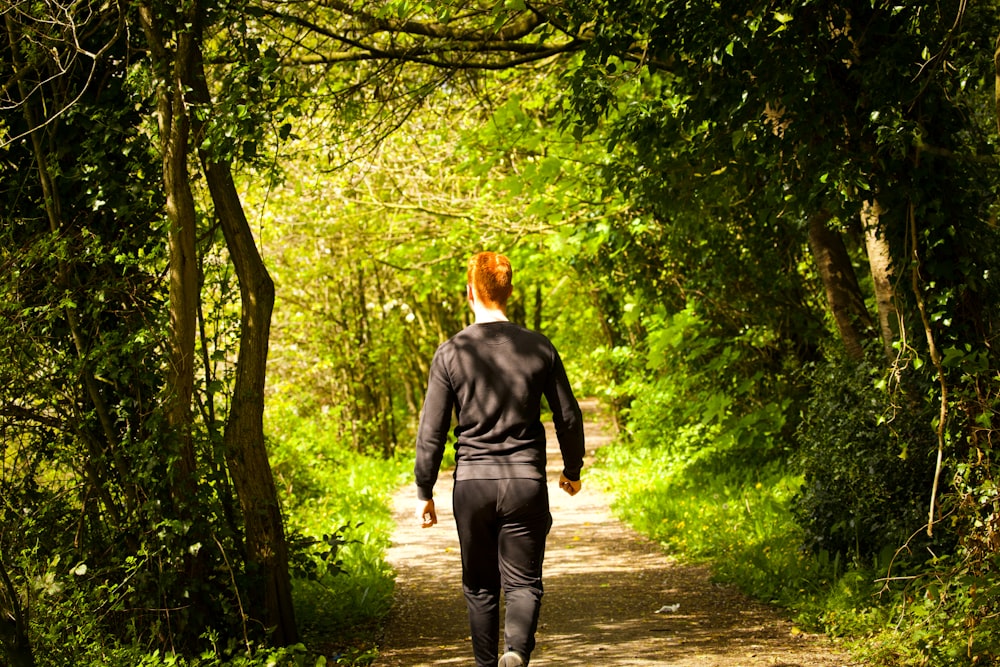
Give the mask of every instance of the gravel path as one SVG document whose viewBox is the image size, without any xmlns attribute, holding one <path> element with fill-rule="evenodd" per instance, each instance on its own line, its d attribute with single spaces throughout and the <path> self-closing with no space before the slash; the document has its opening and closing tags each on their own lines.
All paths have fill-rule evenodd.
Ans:
<svg viewBox="0 0 1000 667">
<path fill-rule="evenodd" d="M 708 667 L 843 667 L 857 665 L 824 637 L 799 633 L 778 611 L 747 599 L 736 590 L 711 583 L 708 569 L 679 563 L 613 517 L 609 508 L 610 494 L 588 481 L 585 467 L 583 490 L 573 498 L 556 488 L 561 462 L 553 433 L 549 432 L 549 479 L 554 525 L 548 539 L 545 566 L 545 593 L 532 666 L 573 665 Z M 415 518 L 415 490 L 407 485 L 394 498 L 397 526 L 388 558 L 398 573 L 394 603 L 374 667 L 469 666 L 473 663 L 461 586 L 459 549 L 451 509 L 451 473 L 442 471 L 435 493 L 439 524 L 423 530 Z M 588 404 L 587 455 L 610 440 Z"/>
</svg>

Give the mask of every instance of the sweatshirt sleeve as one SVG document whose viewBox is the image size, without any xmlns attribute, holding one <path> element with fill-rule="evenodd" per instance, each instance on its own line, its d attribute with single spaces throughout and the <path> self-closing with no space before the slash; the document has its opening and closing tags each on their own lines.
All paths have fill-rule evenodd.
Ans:
<svg viewBox="0 0 1000 667">
<path fill-rule="evenodd" d="M 545 393 L 551 411 L 564 466 L 563 474 L 571 481 L 579 481 L 585 454 L 585 445 L 582 413 L 578 403 L 574 396 L 561 359 L 556 351 L 551 379 Z"/>
<path fill-rule="evenodd" d="M 436 482 L 446 443 L 454 405 L 454 394 L 444 359 L 443 347 L 439 347 L 436 352 L 432 361 L 424 403 L 421 414 L 416 443 L 415 475 L 418 496 L 419 500 L 430 500 L 433 496 L 433 488 Z"/>
</svg>

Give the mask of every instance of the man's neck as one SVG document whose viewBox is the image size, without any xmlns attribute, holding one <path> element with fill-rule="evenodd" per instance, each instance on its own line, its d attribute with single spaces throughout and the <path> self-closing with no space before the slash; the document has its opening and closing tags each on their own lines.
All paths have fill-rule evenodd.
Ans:
<svg viewBox="0 0 1000 667">
<path fill-rule="evenodd" d="M 485 323 L 503 321 L 509 321 L 504 311 L 496 308 L 489 307 L 475 301 L 472 306 L 475 318 L 475 323 Z"/>
</svg>

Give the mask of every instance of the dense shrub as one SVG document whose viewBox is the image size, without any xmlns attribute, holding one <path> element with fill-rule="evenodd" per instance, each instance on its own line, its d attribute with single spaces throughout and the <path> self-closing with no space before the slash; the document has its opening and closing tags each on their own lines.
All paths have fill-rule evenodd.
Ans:
<svg viewBox="0 0 1000 667">
<path fill-rule="evenodd" d="M 892 405 L 886 394 L 877 390 L 871 370 L 832 363 L 813 369 L 813 391 L 797 434 L 800 447 L 796 458 L 804 476 L 804 486 L 795 499 L 795 514 L 804 531 L 807 544 L 814 552 L 826 551 L 865 560 L 885 549 L 899 547 L 918 534 L 925 523 L 934 472 L 933 454 L 936 444 L 932 426 L 933 410 L 916 402 L 902 405 Z"/>
</svg>

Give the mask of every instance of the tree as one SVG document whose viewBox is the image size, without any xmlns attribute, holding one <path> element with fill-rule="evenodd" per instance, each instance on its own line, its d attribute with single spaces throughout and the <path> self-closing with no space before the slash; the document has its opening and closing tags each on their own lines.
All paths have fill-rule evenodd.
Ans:
<svg viewBox="0 0 1000 667">
<path fill-rule="evenodd" d="M 989 38 L 989 28 L 960 14 L 929 21 L 927 12 L 845 3 L 801 7 L 749 6 L 735 14 L 707 3 L 690 7 L 668 2 L 611 3 L 596 10 L 581 5 L 576 22 L 598 19 L 585 63 L 573 76 L 583 128 L 613 102 L 614 87 L 639 75 L 650 82 L 619 125 L 619 141 L 641 142 L 645 149 L 638 155 L 651 177 L 705 189 L 718 177 L 730 181 L 757 210 L 814 221 L 825 210 L 829 221 L 849 230 L 867 201 L 879 200 L 881 213 L 871 239 L 891 246 L 897 272 L 907 264 L 904 242 L 906 199 L 916 194 L 900 175 L 937 172 L 962 177 L 960 150 L 977 151 L 976 144 L 962 150 L 948 143 L 962 135 L 955 130 L 969 114 L 965 109 L 969 96 L 953 96 L 947 89 L 957 82 L 935 66 L 953 59 L 966 59 L 975 67 L 974 45 Z M 933 57 L 923 68 L 916 68 L 924 44 Z M 626 167 L 617 176 L 629 188 L 634 172 Z M 951 154 L 948 166 L 930 155 Z M 695 179 L 681 177 L 684 169 L 694 169 Z M 907 144 L 906 136 L 918 136 L 919 142 Z M 860 303 L 864 295 L 857 291 L 852 300 Z M 824 239 L 813 233 L 814 243 Z"/>
<path fill-rule="evenodd" d="M 828 227 L 829 215 L 823 210 L 810 216 L 808 224 L 808 239 L 811 252 L 826 292 L 828 306 L 844 346 L 847 356 L 854 361 L 861 361 L 865 355 L 864 347 L 871 328 L 871 319 L 864 301 L 864 297 L 848 251 L 840 233 Z M 891 346 L 891 341 L 887 341 L 887 345 Z"/>
<path fill-rule="evenodd" d="M 224 448 L 230 474 L 241 505 L 246 534 L 246 556 L 249 569 L 257 568 L 264 585 L 262 599 L 251 596 L 251 617 L 273 632 L 277 645 L 294 644 L 298 636 L 291 597 L 287 547 L 272 472 L 268 464 L 263 432 L 264 381 L 274 289 L 257 249 L 233 181 L 227 154 L 205 148 L 207 123 L 191 113 L 197 107 L 204 117 L 211 115 L 212 102 L 203 62 L 204 21 L 214 8 L 191 2 L 172 12 L 166 5 L 140 2 L 140 15 L 158 77 L 158 90 L 161 150 L 164 157 L 164 181 L 167 192 L 167 212 L 172 224 L 171 253 L 172 352 L 176 395 L 174 426 L 189 426 L 198 286 L 195 252 L 195 210 L 187 164 L 193 151 L 192 129 L 202 145 L 201 158 L 212 202 L 240 283 L 242 312 L 235 384 L 224 436 Z M 183 469 L 194 463 L 189 446 L 182 447 Z"/>
<path fill-rule="evenodd" d="M 962 505 L 994 479 L 981 457 L 991 448 L 981 437 L 995 430 L 993 370 L 1000 362 L 993 353 L 998 286 L 990 268 L 996 260 L 996 228 L 990 221 L 996 196 L 995 119 L 982 111 L 995 83 L 996 6 L 958 4 L 893 6 L 860 2 L 729 5 L 652 1 L 572 4 L 568 28 L 593 26 L 581 64 L 570 76 L 573 94 L 569 102 L 579 137 L 607 122 L 617 161 L 608 168 L 610 180 L 667 231 L 689 236 L 691 250 L 663 256 L 669 275 L 686 280 L 686 293 L 698 295 L 697 308 L 732 342 L 735 330 L 759 331 L 751 324 L 782 290 L 774 285 L 790 269 L 811 282 L 815 275 L 827 296 L 825 311 L 842 351 L 830 349 L 826 330 L 811 327 L 807 299 L 794 312 L 794 327 L 780 326 L 781 317 L 768 320 L 783 342 L 795 327 L 805 332 L 809 345 L 768 346 L 768 359 L 784 363 L 743 366 L 771 380 L 774 368 L 802 368 L 786 414 L 807 416 L 792 442 L 806 453 L 799 459 L 809 483 L 799 500 L 807 508 L 820 499 L 842 509 L 806 526 L 818 538 L 851 521 L 873 536 L 865 551 L 898 545 L 920 528 L 914 501 L 929 504 L 925 540 L 940 540 L 940 551 L 955 549 L 982 568 L 984 516 L 996 517 L 993 494 L 968 517 L 966 537 L 939 524 L 945 506 Z M 858 443 L 849 429 L 835 431 L 815 417 L 849 391 L 866 391 L 890 427 L 862 444 L 867 461 L 885 460 L 892 469 L 856 468 L 837 454 Z M 877 478 L 902 480 L 893 490 L 894 529 L 878 530 L 877 518 L 847 512 L 846 489 L 882 492 Z M 751 308 L 733 310 L 735 327 L 729 329 L 718 308 L 720 289 L 712 271 L 741 277 L 766 265 L 772 268 L 741 288 Z M 769 237 L 791 248 L 809 248 L 814 268 L 754 253 Z M 721 264 L 707 261 L 727 236 L 746 251 Z M 851 382 L 869 382 L 864 390 L 834 384 L 845 376 L 837 357 L 851 358 Z M 890 391 L 879 391 L 865 370 L 873 363 Z M 692 275 L 687 263 L 699 255 L 711 270 Z M 977 471 L 959 475 L 946 490 L 940 483 L 956 470 Z M 958 539 L 978 546 L 968 551 L 955 546 Z M 811 358 L 787 353 L 811 348 Z M 691 210 L 705 213 L 691 222 Z"/>
<path fill-rule="evenodd" d="M 40 188 L 27 187 L 21 178 L 6 180 L 47 211 L 48 235 L 26 234 L 30 221 L 14 196 L 4 234 L 19 244 L 4 259 L 5 292 L 14 297 L 2 344 L 13 351 L 3 369 L 13 381 L 2 414 L 28 444 L 19 453 L 7 501 L 22 497 L 28 507 L 45 508 L 35 493 L 50 462 L 46 441 L 56 432 L 74 447 L 55 455 L 87 481 L 78 508 L 52 505 L 69 514 L 50 525 L 54 537 L 76 509 L 93 520 L 94 538 L 79 545 L 59 544 L 57 552 L 106 553 L 108 534 L 123 534 L 129 553 L 154 553 L 162 570 L 146 580 L 154 590 L 133 587 L 135 597 L 153 593 L 153 598 L 135 606 L 163 610 L 167 639 L 180 647 L 196 642 L 208 619 L 226 619 L 218 610 L 250 591 L 250 617 L 275 633 L 276 643 L 297 641 L 280 510 L 264 447 L 262 422 L 264 371 L 273 290 L 243 215 L 224 154 L 203 151 L 203 168 L 240 282 L 243 298 L 242 339 L 224 442 L 231 478 L 242 503 L 246 551 L 231 513 L 224 511 L 230 478 L 215 467 L 215 444 L 203 434 L 215 425 L 197 422 L 192 408 L 200 294 L 199 210 L 191 167 L 194 148 L 204 144 L 207 124 L 192 111 L 212 107 L 202 66 L 203 20 L 220 16 L 215 8 L 189 2 L 181 8 L 142 2 L 137 11 L 143 31 L 125 29 L 137 17 L 118 5 L 82 3 L 56 17 L 45 7 L 22 3 L 5 12 L 4 55 L 11 64 L 4 121 L 8 173 L 17 174 L 21 163 L 35 164 Z M 144 367 L 143 358 L 157 359 L 161 321 L 155 315 L 160 253 L 156 252 L 159 209 L 166 212 L 168 244 L 169 351 L 162 376 Z M 130 64 L 143 48 L 125 37 L 146 34 L 160 125 L 160 170 L 151 169 L 145 146 L 146 119 L 142 72 Z M 63 408 L 40 392 L 61 393 L 55 380 L 46 390 L 29 364 L 50 357 L 52 377 L 77 373 L 85 393 Z M 241 566 L 266 586 L 239 590 L 214 559 Z M 26 282 L 42 262 L 55 265 L 55 290 Z M 48 313 L 36 338 L 25 338 L 24 324 L 37 308 Z M 127 563 L 105 557 L 94 575 L 114 578 Z M 146 180 L 160 171 L 166 201 L 155 196 L 160 187 Z M 62 493 L 49 481 L 40 484 L 54 500 Z M 63 340 L 72 342 L 76 361 L 66 355 Z M 90 137 L 77 146 L 82 154 L 69 149 L 81 135 Z M 12 507 L 5 509 L 5 520 L 18 521 Z M 119 166 L 120 182 L 104 171 Z M 118 288 L 124 304 L 109 298 Z M 115 237 L 124 228 L 133 232 L 125 239 Z M 153 395 L 160 392 L 162 412 Z M 167 430 L 156 421 L 166 416 Z"/>
</svg>

